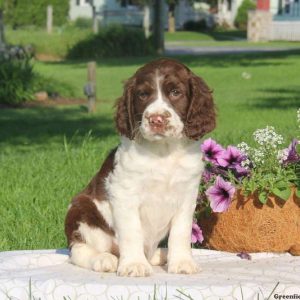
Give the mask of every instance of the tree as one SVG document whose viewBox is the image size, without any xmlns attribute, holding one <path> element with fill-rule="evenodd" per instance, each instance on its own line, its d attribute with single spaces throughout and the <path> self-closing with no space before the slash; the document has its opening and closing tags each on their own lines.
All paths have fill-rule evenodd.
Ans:
<svg viewBox="0 0 300 300">
<path fill-rule="evenodd" d="M 54 25 L 60 25 L 64 24 L 67 20 L 69 9 L 69 0 L 0 0 L 3 4 L 4 10 L 4 18 L 6 23 L 11 25 L 14 27 L 29 25 L 46 26 L 46 9 L 48 5 L 52 5 L 54 12 Z"/>
<path fill-rule="evenodd" d="M 154 14 L 154 21 L 153 28 L 154 26 L 153 34 L 155 51 L 160 55 L 164 53 L 164 3 L 160 0 L 154 0 L 154 6 L 153 4 Z"/>
</svg>

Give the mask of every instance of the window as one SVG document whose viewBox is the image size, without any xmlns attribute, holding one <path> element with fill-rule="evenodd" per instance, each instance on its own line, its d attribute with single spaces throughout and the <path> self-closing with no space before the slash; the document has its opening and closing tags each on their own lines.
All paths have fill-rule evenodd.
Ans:
<svg viewBox="0 0 300 300">
<path fill-rule="evenodd" d="M 76 0 L 76 6 L 85 6 L 89 4 L 90 2 L 90 0 Z"/>
</svg>

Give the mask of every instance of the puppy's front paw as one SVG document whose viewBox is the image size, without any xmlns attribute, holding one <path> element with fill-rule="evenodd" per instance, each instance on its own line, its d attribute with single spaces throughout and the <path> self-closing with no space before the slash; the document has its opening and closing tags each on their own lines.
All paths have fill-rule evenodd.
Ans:
<svg viewBox="0 0 300 300">
<path fill-rule="evenodd" d="M 101 253 L 94 258 L 92 262 L 92 269 L 97 272 L 116 272 L 118 263 L 118 258 L 112 254 L 110 253 Z"/>
<path fill-rule="evenodd" d="M 133 262 L 127 263 L 125 262 L 120 264 L 117 271 L 117 275 L 120 276 L 139 277 L 144 277 L 149 276 L 152 272 L 152 268 L 148 262 L 146 261 L 144 262 Z"/>
<path fill-rule="evenodd" d="M 199 272 L 200 270 L 200 269 L 193 259 L 183 259 L 181 260 L 171 261 L 168 266 L 168 271 L 169 273 L 184 274 L 194 274 Z"/>
</svg>

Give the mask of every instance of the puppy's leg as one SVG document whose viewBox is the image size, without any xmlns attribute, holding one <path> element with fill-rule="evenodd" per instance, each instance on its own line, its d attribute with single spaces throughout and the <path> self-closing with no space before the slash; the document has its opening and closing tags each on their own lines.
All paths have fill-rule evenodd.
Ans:
<svg viewBox="0 0 300 300">
<path fill-rule="evenodd" d="M 190 199 L 184 202 L 182 207 L 177 213 L 172 220 L 168 243 L 168 273 L 174 273 L 189 274 L 196 273 L 200 270 L 197 265 L 194 261 L 192 257 L 191 248 L 191 235 L 193 215 L 195 206 L 195 200 L 191 203 Z"/>
<path fill-rule="evenodd" d="M 153 256 L 150 261 L 150 262 L 152 266 L 161 266 L 166 264 L 167 262 L 167 256 L 168 250 L 165 248 L 157 248 Z"/>
<path fill-rule="evenodd" d="M 118 234 L 118 242 L 120 254 L 120 258 L 117 275 L 122 276 L 140 277 L 149 276 L 152 272 L 152 268 L 145 256 L 144 249 L 144 238 L 140 219 L 138 205 L 134 205 L 134 200 L 130 198 L 131 204 L 130 208 L 128 205 L 129 201 L 119 201 L 118 205 L 115 205 L 113 209 L 115 219 L 116 231 Z"/>
<path fill-rule="evenodd" d="M 66 218 L 65 229 L 70 249 L 70 261 L 74 264 L 79 266 L 85 268 L 99 272 L 115 272 L 118 264 L 118 248 L 114 240 L 114 233 L 102 215 L 101 212 L 96 205 L 94 200 L 85 195 L 81 195 L 73 201 Z"/>
<path fill-rule="evenodd" d="M 90 269 L 97 272 L 116 272 L 118 263 L 118 258 L 114 255 L 108 252 L 104 252 L 102 253 L 95 250 L 94 248 L 87 244 L 81 243 L 77 243 L 72 246 L 70 258 L 71 262 L 74 264 L 87 269 Z"/>
</svg>

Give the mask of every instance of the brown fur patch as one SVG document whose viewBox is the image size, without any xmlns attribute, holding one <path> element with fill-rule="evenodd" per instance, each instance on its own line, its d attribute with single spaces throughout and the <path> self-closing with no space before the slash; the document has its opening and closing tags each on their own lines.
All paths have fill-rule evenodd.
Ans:
<svg viewBox="0 0 300 300">
<path fill-rule="evenodd" d="M 66 217 L 65 224 L 65 233 L 67 237 L 68 245 L 70 248 L 74 242 L 84 242 L 84 237 L 82 237 L 78 231 L 80 223 L 85 223 L 92 227 L 96 227 L 102 229 L 106 233 L 112 236 L 115 234 L 113 229 L 109 227 L 109 226 L 101 214 L 98 210 L 93 200 L 96 199 L 99 201 L 106 201 L 106 196 L 104 184 L 105 180 L 109 173 L 113 171 L 114 165 L 114 158 L 116 150 L 117 149 L 113 149 L 105 161 L 100 170 L 94 177 L 88 185 L 83 191 L 73 198 L 71 205 Z"/>
</svg>

